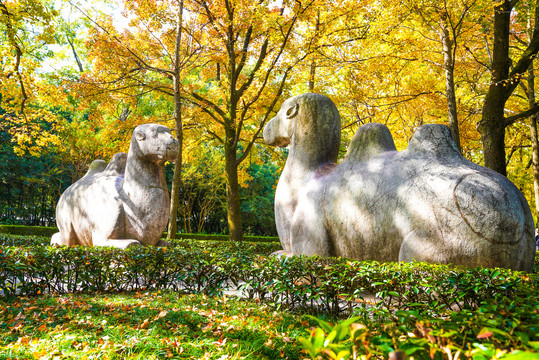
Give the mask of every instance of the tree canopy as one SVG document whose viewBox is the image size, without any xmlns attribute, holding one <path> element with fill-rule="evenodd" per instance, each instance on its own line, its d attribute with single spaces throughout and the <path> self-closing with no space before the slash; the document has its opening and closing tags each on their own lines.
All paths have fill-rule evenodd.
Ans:
<svg viewBox="0 0 539 360">
<path fill-rule="evenodd" d="M 228 232 L 233 240 L 241 240 L 243 232 L 274 234 L 271 223 L 273 191 L 287 151 L 266 148 L 261 142 L 261 130 L 287 97 L 310 91 L 326 94 L 335 102 L 341 114 L 344 133 L 342 151 L 359 126 L 373 121 L 388 125 L 400 150 L 404 148 L 417 127 L 426 123 L 448 124 L 464 156 L 508 176 L 521 189 L 535 210 L 534 177 L 539 197 L 539 160 L 535 114 L 539 112 L 535 96 L 534 65 L 539 46 L 537 1 L 525 0 L 392 1 L 384 0 L 307 1 L 167 0 L 58 3 L 44 0 L 0 0 L 0 132 L 1 156 L 11 159 L 2 169 L 1 184 L 30 194 L 21 179 L 29 179 L 34 168 L 42 172 L 33 184 L 44 184 L 41 190 L 32 187 L 36 200 L 40 190 L 47 200 L 38 202 L 53 205 L 63 189 L 83 174 L 91 161 L 97 158 L 109 159 L 117 151 L 127 151 L 131 131 L 140 123 L 157 122 L 169 126 L 182 141 L 183 148 L 172 189 L 176 204 L 177 222 L 171 218 L 181 231 Z M 5 195 L 1 199 L 3 208 L 17 209 L 15 195 Z M 23 222 L 30 218 L 21 211 L 1 221 Z M 172 181 L 171 166 L 166 172 Z"/>
</svg>

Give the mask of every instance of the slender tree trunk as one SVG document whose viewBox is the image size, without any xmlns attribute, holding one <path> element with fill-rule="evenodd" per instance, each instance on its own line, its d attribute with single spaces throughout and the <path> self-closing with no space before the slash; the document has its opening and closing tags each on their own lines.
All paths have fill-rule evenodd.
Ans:
<svg viewBox="0 0 539 360">
<path fill-rule="evenodd" d="M 308 84 L 309 92 L 314 92 L 315 77 L 316 71 L 316 61 L 314 60 L 312 60 L 310 67 L 310 73 L 309 80 Z"/>
<path fill-rule="evenodd" d="M 530 134 L 532 153 L 532 168 L 534 183 L 535 206 L 536 210 L 535 214 L 536 222 L 539 221 L 539 144 L 537 130 L 537 121 L 538 115 L 536 113 L 530 117 Z M 536 99 L 535 94 L 535 78 L 533 66 L 534 65 L 533 60 L 529 66 L 527 79 L 528 95 L 528 101 L 530 108 L 534 107 Z M 531 26 L 530 18 L 528 15 L 528 39 L 531 39 L 533 30 Z"/>
<path fill-rule="evenodd" d="M 182 159 L 183 147 L 183 129 L 181 109 L 180 78 L 181 73 L 180 62 L 180 51 L 182 31 L 183 0 L 180 0 L 177 27 L 174 64 L 174 101 L 175 107 L 174 112 L 176 137 L 179 143 L 179 150 L 175 162 L 172 186 L 171 187 L 171 196 L 170 211 L 167 238 L 170 239 L 174 238 L 177 232 L 177 219 L 179 203 L 179 193 L 181 182 Z"/>
<path fill-rule="evenodd" d="M 448 110 L 448 121 L 451 132 L 458 149 L 461 151 L 461 146 L 460 142 L 458 118 L 456 97 L 454 79 L 454 63 L 453 50 L 454 42 L 451 40 L 449 32 L 446 26 L 443 26 L 441 33 L 444 59 L 444 65 L 446 81 L 446 95 Z"/>
<path fill-rule="evenodd" d="M 310 70 L 309 80 L 308 84 L 309 92 L 314 92 L 315 83 L 316 67 L 317 67 L 315 58 L 311 61 Z M 315 36 L 319 36 L 318 35 L 320 24 L 320 10 L 318 10 L 317 13 L 317 19 L 315 27 Z"/>
<path fill-rule="evenodd" d="M 494 38 L 491 83 L 487 92 L 482 112 L 482 118 L 478 124 L 478 130 L 481 136 L 483 148 L 484 163 L 486 167 L 496 171 L 506 176 L 505 146 L 505 121 L 504 112 L 505 104 L 510 94 L 507 90 L 508 86 L 507 82 L 511 61 L 509 57 L 509 34 L 511 7 L 508 0 L 505 0 L 501 3 L 495 5 L 494 25 Z"/>
<path fill-rule="evenodd" d="M 84 72 L 84 69 L 81 61 L 77 53 L 73 43 L 71 39 L 70 38 L 69 34 L 66 33 L 66 39 L 69 44 L 71 48 L 75 59 L 78 66 L 79 72 Z"/>
</svg>

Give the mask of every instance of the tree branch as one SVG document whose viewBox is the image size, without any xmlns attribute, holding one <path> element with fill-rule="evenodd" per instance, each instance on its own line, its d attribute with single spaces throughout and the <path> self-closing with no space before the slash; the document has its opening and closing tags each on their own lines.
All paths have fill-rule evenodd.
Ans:
<svg viewBox="0 0 539 360">
<path fill-rule="evenodd" d="M 209 100 L 195 93 L 194 91 L 189 94 L 197 101 L 188 100 L 193 104 L 197 106 L 212 117 L 216 121 L 220 124 L 224 126 L 223 119 L 226 119 L 226 114 L 215 104 Z M 223 120 L 219 120 L 208 108 L 208 107 L 212 109 L 220 116 Z"/>
<path fill-rule="evenodd" d="M 538 113 L 539 113 L 539 103 L 536 102 L 533 107 L 521 113 L 508 117 L 505 118 L 505 127 L 507 127 L 515 123 L 518 119 L 529 117 Z"/>
<path fill-rule="evenodd" d="M 25 104 L 29 97 L 28 97 L 22 76 L 20 72 L 20 65 L 22 54 L 21 48 L 17 42 L 15 38 L 15 31 L 11 22 L 11 14 L 2 0 L 0 0 L 0 10 L 2 14 L 6 16 L 6 30 L 10 44 L 15 50 L 15 62 L 13 70 L 14 74 L 15 73 L 21 88 L 22 102 L 21 100 L 20 111 L 24 116 Z M 8 78 L 11 76 L 8 74 Z"/>
<path fill-rule="evenodd" d="M 252 30 L 253 32 L 253 27 L 254 26 L 250 25 L 246 33 L 244 42 L 242 50 L 242 55 L 240 61 L 240 62 L 237 67 L 236 70 L 235 78 L 238 78 L 242 70 L 245 65 L 246 61 L 248 48 L 251 40 Z"/>
</svg>

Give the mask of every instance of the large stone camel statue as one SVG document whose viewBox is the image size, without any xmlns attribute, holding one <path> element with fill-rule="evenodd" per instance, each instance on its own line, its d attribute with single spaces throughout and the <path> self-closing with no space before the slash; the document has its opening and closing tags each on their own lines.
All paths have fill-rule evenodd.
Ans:
<svg viewBox="0 0 539 360">
<path fill-rule="evenodd" d="M 164 175 L 164 162 L 174 161 L 179 150 L 179 143 L 171 134 L 167 127 L 156 124 L 145 124 L 137 127 L 133 133 L 128 154 L 122 153 L 115 154 L 107 166 L 103 160 L 95 160 L 85 175 L 69 187 L 60 197 L 56 210 L 56 219 L 59 232 L 53 235 L 51 244 L 64 245 L 109 246 L 125 248 L 135 245 L 167 245 L 160 238 L 168 221 L 170 199 Z"/>
<path fill-rule="evenodd" d="M 277 146 L 290 146 L 289 155 L 278 184 L 275 197 L 275 217 L 278 233 L 285 253 L 297 255 L 341 256 L 361 260 L 396 261 L 423 261 L 433 263 L 449 263 L 467 266 L 501 267 L 519 270 L 532 271 L 535 253 L 533 220 L 527 201 L 518 189 L 506 177 L 463 158 L 452 139 L 449 129 L 443 125 L 425 125 L 418 128 L 406 150 L 397 152 L 389 129 L 381 124 L 369 124 L 361 126 L 350 143 L 346 157 L 336 166 L 340 141 L 340 116 L 333 102 L 325 96 L 317 94 L 304 94 L 286 100 L 277 115 L 266 126 L 263 133 L 265 142 Z"/>
</svg>

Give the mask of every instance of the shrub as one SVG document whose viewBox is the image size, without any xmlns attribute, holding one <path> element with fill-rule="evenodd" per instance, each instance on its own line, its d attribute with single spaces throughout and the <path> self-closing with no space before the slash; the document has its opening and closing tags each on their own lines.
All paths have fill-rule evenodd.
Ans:
<svg viewBox="0 0 539 360">
<path fill-rule="evenodd" d="M 204 240 L 225 241 L 229 241 L 229 235 L 201 234 L 179 233 L 176 233 L 175 239 L 187 239 Z M 244 235 L 242 239 L 246 242 L 275 242 L 279 243 L 280 242 L 278 237 L 266 236 L 260 236 Z M 164 239 L 167 235 L 167 232 L 164 232 L 163 235 Z"/>
<path fill-rule="evenodd" d="M 33 226 L 11 225 L 0 225 L 0 233 L 17 235 L 28 236 L 46 236 L 51 237 L 54 233 L 58 232 L 58 227 L 47 227 Z"/>
<path fill-rule="evenodd" d="M 0 237 L 4 245 L 0 247 L 0 293 L 4 295 L 36 295 L 44 292 L 53 293 L 169 289 L 179 292 L 217 295 L 228 289 L 238 289 L 250 297 L 274 306 L 333 316 L 353 316 L 352 320 L 334 325 L 318 321 L 319 326 L 302 341 L 312 358 L 350 358 L 358 354 L 377 358 L 388 357 L 391 352 L 400 351 L 417 359 L 434 359 L 466 357 L 477 359 L 499 358 L 513 349 L 520 349 L 523 359 L 533 359 L 539 349 L 539 306 L 538 275 L 501 269 L 470 268 L 420 263 L 383 263 L 372 261 L 361 262 L 338 258 L 298 257 L 280 257 L 268 256 L 278 244 L 272 243 L 236 243 L 190 240 L 174 240 L 170 248 L 138 247 L 125 250 L 99 247 L 78 247 L 20 246 L 24 238 L 12 235 Z M 49 239 L 37 237 L 27 241 L 39 242 Z"/>
<path fill-rule="evenodd" d="M 58 232 L 58 227 L 52 227 L 28 226 L 16 225 L 0 225 L 0 233 L 25 236 L 38 236 L 51 237 L 54 233 Z M 229 241 L 229 235 L 195 234 L 177 233 L 174 239 L 185 239 L 204 240 L 225 241 Z M 244 235 L 244 242 L 272 242 L 279 243 L 279 237 Z M 166 237 L 167 233 L 165 231 L 161 237 Z"/>
<path fill-rule="evenodd" d="M 126 250 L 111 248 L 88 247 L 58 248 L 46 246 L 18 247 L 0 247 L 0 286 L 5 294 L 34 294 L 38 292 L 111 291 L 151 288 L 193 292 L 218 293 L 231 288 L 244 291 L 247 296 L 269 302 L 276 306 L 341 316 L 376 303 L 378 308 L 390 312 L 397 310 L 420 310 L 428 314 L 445 310 L 474 310 L 495 298 L 520 296 L 536 288 L 537 276 L 503 269 L 468 268 L 420 263 L 383 263 L 372 261 L 361 262 L 338 258 L 298 257 L 279 257 L 267 256 L 277 248 L 275 243 L 227 243 L 207 241 L 174 240 L 170 248 L 138 247 Z M 13 237 L 14 242 L 21 240 Z"/>
</svg>

